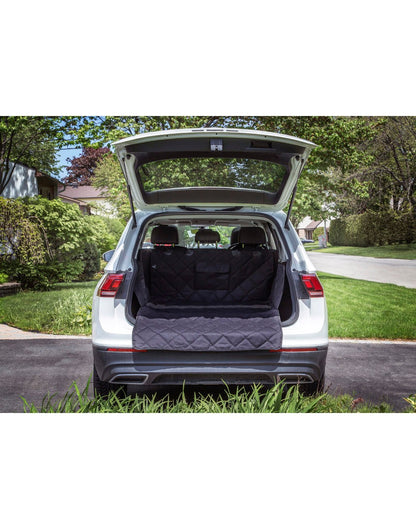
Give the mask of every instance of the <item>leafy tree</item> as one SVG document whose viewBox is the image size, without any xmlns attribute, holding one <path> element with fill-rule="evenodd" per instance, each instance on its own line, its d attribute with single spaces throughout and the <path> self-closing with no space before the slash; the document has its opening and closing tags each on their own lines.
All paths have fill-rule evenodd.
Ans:
<svg viewBox="0 0 416 529">
<path fill-rule="evenodd" d="M 214 119 L 208 116 L 106 116 L 85 116 L 76 118 L 78 117 L 67 118 L 67 129 L 66 140 L 69 144 L 90 147 L 110 147 L 112 142 L 125 137 L 147 132 L 180 128 L 194 128 L 206 126 L 210 126 L 214 123 Z"/>
<path fill-rule="evenodd" d="M 125 226 L 118 219 L 95 215 L 90 215 L 84 217 L 92 232 L 91 239 L 96 245 L 100 254 L 102 254 L 107 251 L 115 248 L 122 233 Z"/>
<path fill-rule="evenodd" d="M 71 158 L 67 158 L 67 162 L 71 164 L 67 168 L 68 175 L 63 182 L 67 184 L 76 183 L 80 185 L 93 185 L 93 181 L 94 171 L 98 162 L 107 154 L 110 153 L 110 149 L 106 147 L 95 148 L 91 147 L 84 147 L 80 156 Z"/>
<path fill-rule="evenodd" d="M 250 128 L 271 131 L 305 138 L 315 142 L 318 146 L 311 155 L 299 183 L 297 195 L 292 212 L 292 217 L 295 222 L 308 214 L 319 218 L 328 213 L 322 212 L 322 204 L 336 201 L 337 192 L 342 188 L 343 180 L 332 178 L 335 167 L 343 174 L 367 166 L 372 161 L 372 155 L 360 146 L 372 139 L 376 133 L 375 124 L 364 118 L 319 116 L 296 117 L 266 116 L 150 116 L 146 117 L 134 116 L 108 117 L 85 117 L 79 127 L 73 127 L 73 135 L 81 144 L 96 146 L 109 146 L 111 142 L 126 136 L 152 131 L 175 128 L 222 127 Z M 122 217 L 127 218 L 130 214 L 123 176 L 115 161 L 110 159 L 97 166 L 96 176 L 101 187 L 109 188 L 109 198 L 117 207 Z M 187 185 L 192 185 L 191 180 L 186 180 Z"/>
<path fill-rule="evenodd" d="M 98 188 L 105 188 L 107 189 L 106 193 L 107 199 L 114 207 L 119 218 L 126 222 L 131 217 L 131 211 L 128 199 L 127 192 L 126 183 L 118 161 L 115 156 L 105 156 L 97 165 L 94 178 L 94 185 Z"/>
<path fill-rule="evenodd" d="M 0 195 L 12 178 L 16 165 L 21 163 L 47 173 L 54 173 L 57 168 L 55 154 L 57 150 L 62 144 L 63 137 L 62 124 L 58 118 L 37 116 L 32 117 L 20 116 L 0 116 Z"/>
<path fill-rule="evenodd" d="M 370 182 L 370 195 L 378 204 L 380 209 L 391 208 L 398 213 L 410 211 L 416 220 L 416 116 L 404 116 L 396 117 L 392 116 L 376 121 L 377 134 L 374 141 L 370 147 L 374 157 L 374 163 L 361 174 L 361 178 Z"/>
<path fill-rule="evenodd" d="M 373 135 L 361 143 L 359 149 L 371 157 L 371 163 L 359 166 L 344 172 L 337 169 L 332 170 L 332 180 L 337 190 L 336 201 L 336 210 L 343 216 L 364 213 L 368 211 L 381 212 L 387 212 L 392 211 L 401 215 L 411 211 L 416 218 L 416 117 L 395 117 L 387 117 L 375 118 L 371 117 L 365 118 L 373 131 Z"/>
</svg>

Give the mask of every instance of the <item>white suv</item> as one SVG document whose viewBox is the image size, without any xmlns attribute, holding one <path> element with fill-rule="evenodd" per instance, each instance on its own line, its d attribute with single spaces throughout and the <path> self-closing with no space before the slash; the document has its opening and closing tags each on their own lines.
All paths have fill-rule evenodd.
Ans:
<svg viewBox="0 0 416 529">
<path fill-rule="evenodd" d="M 114 144 L 127 184 L 133 214 L 115 250 L 107 253 L 105 275 L 95 289 L 93 304 L 94 387 L 98 394 L 105 394 L 123 384 L 128 392 L 188 385 L 257 384 L 270 385 L 283 378 L 287 383 L 299 383 L 309 392 L 319 391 L 323 385 L 328 344 L 327 311 L 322 287 L 289 218 L 282 210 L 289 203 L 289 216 L 298 179 L 308 156 L 315 145 L 308 141 L 280 134 L 251 130 L 207 128 L 146 133 L 118 141 Z"/>
</svg>

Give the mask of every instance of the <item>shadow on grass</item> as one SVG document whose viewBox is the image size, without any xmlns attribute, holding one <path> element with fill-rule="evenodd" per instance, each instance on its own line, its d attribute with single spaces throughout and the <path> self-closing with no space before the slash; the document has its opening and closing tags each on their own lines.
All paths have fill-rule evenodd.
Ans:
<svg viewBox="0 0 416 529">
<path fill-rule="evenodd" d="M 50 288 L 49 292 L 56 291 L 69 290 L 78 289 L 93 288 L 98 282 L 98 280 L 92 280 L 90 281 L 77 282 L 65 283 L 58 283 L 54 285 Z"/>
</svg>

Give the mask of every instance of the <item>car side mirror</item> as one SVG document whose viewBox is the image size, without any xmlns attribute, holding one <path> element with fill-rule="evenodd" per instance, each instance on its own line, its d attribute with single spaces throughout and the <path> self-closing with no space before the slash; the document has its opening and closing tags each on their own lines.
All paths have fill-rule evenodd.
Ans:
<svg viewBox="0 0 416 529">
<path fill-rule="evenodd" d="M 107 262 L 109 262 L 111 259 L 115 251 L 114 249 L 113 249 L 106 252 L 102 255 L 103 260 Z"/>
</svg>

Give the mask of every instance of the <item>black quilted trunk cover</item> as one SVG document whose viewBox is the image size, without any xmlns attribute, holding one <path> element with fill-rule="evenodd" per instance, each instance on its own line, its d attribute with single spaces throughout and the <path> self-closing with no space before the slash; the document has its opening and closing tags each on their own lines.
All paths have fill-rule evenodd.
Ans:
<svg viewBox="0 0 416 529">
<path fill-rule="evenodd" d="M 133 333 L 133 345 L 134 349 L 196 351 L 235 351 L 280 349 L 282 342 L 282 331 L 279 313 L 271 296 L 276 294 L 276 272 L 277 266 L 275 252 L 268 250 L 229 251 L 225 250 L 189 250 L 176 248 L 172 249 L 156 249 L 146 254 L 143 273 L 147 280 L 146 304 L 139 309 Z"/>
</svg>

